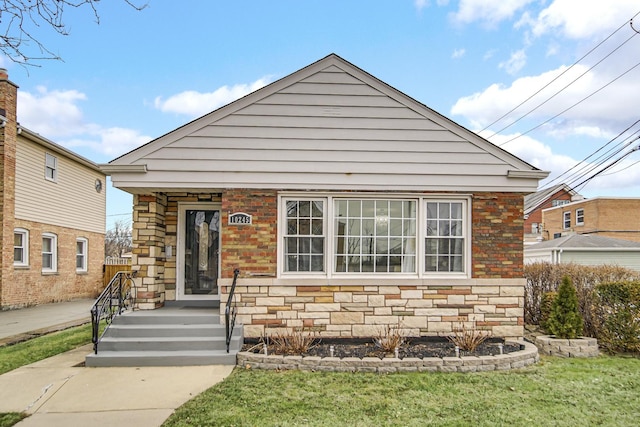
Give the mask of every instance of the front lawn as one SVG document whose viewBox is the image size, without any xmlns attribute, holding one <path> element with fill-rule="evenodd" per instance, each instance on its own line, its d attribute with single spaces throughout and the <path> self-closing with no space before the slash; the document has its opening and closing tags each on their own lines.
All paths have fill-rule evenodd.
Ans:
<svg viewBox="0 0 640 427">
<path fill-rule="evenodd" d="M 17 344 L 0 347 L 0 375 L 17 368 L 73 349 L 91 342 L 91 324 L 81 326 L 72 328 L 28 340 Z"/>
<path fill-rule="evenodd" d="M 535 425 L 582 426 L 586 425 L 637 426 L 640 413 L 640 359 L 604 356 L 596 359 L 574 359 L 544 358 L 537 364 L 523 370 L 479 373 L 412 373 L 387 375 L 288 371 L 282 372 L 236 369 L 229 378 L 186 403 L 164 423 L 163 427 L 186 426 L 283 426 L 293 425 L 316 426 L 406 426 L 447 425 L 456 426 Z"/>
</svg>

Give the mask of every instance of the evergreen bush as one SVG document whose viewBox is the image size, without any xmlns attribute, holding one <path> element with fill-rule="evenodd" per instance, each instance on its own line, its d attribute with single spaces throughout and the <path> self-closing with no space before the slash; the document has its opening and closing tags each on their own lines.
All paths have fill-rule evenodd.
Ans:
<svg viewBox="0 0 640 427">
<path fill-rule="evenodd" d="M 549 318 L 546 325 L 550 333 L 561 339 L 574 339 L 582 335 L 583 329 L 583 320 L 579 310 L 579 304 L 576 290 L 568 276 L 564 276 L 556 297 L 553 301 Z"/>
</svg>

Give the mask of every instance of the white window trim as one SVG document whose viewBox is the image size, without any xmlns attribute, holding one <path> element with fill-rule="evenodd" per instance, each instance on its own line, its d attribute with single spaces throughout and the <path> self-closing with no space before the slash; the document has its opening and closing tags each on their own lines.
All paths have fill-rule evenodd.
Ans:
<svg viewBox="0 0 640 427">
<path fill-rule="evenodd" d="M 566 230 L 571 228 L 571 211 L 564 211 L 563 214 L 562 221 L 563 229 Z M 567 223 L 569 224 L 567 227 Z"/>
<path fill-rule="evenodd" d="M 57 182 L 58 170 L 58 161 L 57 157 L 49 153 L 45 153 L 45 179 L 52 182 Z M 52 169 L 53 173 L 53 177 L 48 177 L 47 175 L 47 171 L 48 169 Z M 49 166 L 48 162 L 47 161 L 48 157 L 53 159 L 53 166 Z"/>
<path fill-rule="evenodd" d="M 576 209 L 576 225 L 584 225 L 584 208 L 578 208 L 580 209 Z M 583 220 L 579 221 L 579 219 L 581 216 Z M 579 215 L 578 216 L 578 212 L 580 212 L 583 214 Z"/>
<path fill-rule="evenodd" d="M 58 271 L 57 268 L 57 235 L 52 233 L 43 233 L 42 236 L 43 241 L 45 238 L 52 239 L 52 268 L 45 268 L 43 264 L 42 268 L 42 273 L 55 273 Z M 44 254 L 43 247 L 41 253 Z"/>
<path fill-rule="evenodd" d="M 79 273 L 86 273 L 88 270 L 88 239 L 81 237 L 76 239 L 76 272 Z M 83 256 L 83 266 L 80 268 L 78 268 L 77 263 L 77 258 L 79 254 Z M 83 250 L 82 254 L 77 253 L 77 243 L 79 243 L 80 242 L 84 243 L 83 244 Z"/>
<path fill-rule="evenodd" d="M 17 267 L 29 267 L 29 232 L 27 229 L 19 228 L 14 229 L 14 234 L 21 234 L 22 236 L 23 262 L 16 262 L 15 259 L 13 265 Z M 15 245 L 14 250 L 15 252 Z"/>
<path fill-rule="evenodd" d="M 412 193 L 315 193 L 283 192 L 278 194 L 277 249 L 277 270 L 279 278 L 302 279 L 363 279 L 367 280 L 384 279 L 384 280 L 409 278 L 420 279 L 470 279 L 472 272 L 472 254 L 471 239 L 472 207 L 471 196 L 466 194 L 455 195 L 445 194 L 420 195 Z M 334 227 L 333 215 L 335 199 L 350 199 L 415 200 L 417 204 L 416 209 L 417 222 L 416 227 L 416 273 L 399 272 L 393 273 L 335 273 L 335 254 L 333 253 Z M 284 207 L 287 200 L 325 200 L 325 222 L 326 226 L 325 239 L 325 272 L 291 272 L 285 271 L 284 246 L 284 239 L 286 223 L 286 211 Z M 425 272 L 426 201 L 453 202 L 463 202 L 464 216 L 463 226 L 464 246 L 464 272 Z"/>
</svg>

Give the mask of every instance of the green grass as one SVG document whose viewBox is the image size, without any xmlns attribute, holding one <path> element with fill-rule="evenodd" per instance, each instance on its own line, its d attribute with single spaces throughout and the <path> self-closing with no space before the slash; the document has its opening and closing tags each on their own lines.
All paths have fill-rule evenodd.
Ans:
<svg viewBox="0 0 640 427">
<path fill-rule="evenodd" d="M 164 423 L 164 427 L 187 426 L 327 426 L 343 425 L 354 426 L 421 426 L 428 425 L 451 426 L 493 426 L 497 425 L 520 426 L 583 426 L 588 425 L 637 426 L 640 408 L 640 359 L 616 357 L 601 357 L 596 359 L 575 359 L 543 358 L 541 362 L 531 367 L 515 371 L 457 374 L 447 373 L 406 373 L 390 375 L 288 371 L 282 372 L 236 369 L 229 378 L 186 403 Z"/>
<path fill-rule="evenodd" d="M 14 369 L 73 349 L 91 342 L 91 324 L 81 326 L 31 339 L 17 344 L 0 347 L 0 374 L 3 374 Z"/>
<path fill-rule="evenodd" d="M 89 324 L 49 334 L 12 345 L 0 347 L 0 375 L 22 366 L 30 364 L 38 361 L 76 348 L 91 342 L 91 325 Z M 11 427 L 26 417 L 27 415 L 23 413 L 15 413 L 0 413 L 0 427 Z"/>
<path fill-rule="evenodd" d="M 26 418 L 27 415 L 23 413 L 0 413 L 0 427 L 10 427 L 14 425 L 23 419 Z"/>
</svg>

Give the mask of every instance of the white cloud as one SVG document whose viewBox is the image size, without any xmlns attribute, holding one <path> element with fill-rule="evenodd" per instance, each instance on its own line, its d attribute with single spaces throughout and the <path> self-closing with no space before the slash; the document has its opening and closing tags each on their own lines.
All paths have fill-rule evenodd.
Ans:
<svg viewBox="0 0 640 427">
<path fill-rule="evenodd" d="M 640 91 L 640 85 L 638 81 L 639 69 L 610 85 L 605 86 L 614 79 L 610 74 L 613 70 L 604 69 L 599 73 L 593 70 L 587 72 L 588 66 L 578 65 L 567 71 L 566 65 L 538 75 L 518 78 L 508 86 L 493 84 L 482 91 L 459 99 L 452 108 L 452 114 L 464 116 L 476 128 L 483 128 L 510 110 L 546 85 L 563 72 L 567 72 L 552 84 L 493 127 L 499 129 L 528 114 L 521 124 L 527 126 L 540 124 L 561 113 L 560 116 L 546 124 L 545 128 L 550 134 L 563 135 L 609 135 L 620 131 L 637 119 L 637 112 L 640 108 L 640 99 L 628 95 Z M 586 72 L 584 76 L 571 85 L 566 87 L 571 81 Z M 563 91 L 548 102 L 542 103 L 558 91 Z M 600 92 L 595 92 L 604 87 Z"/>
<path fill-rule="evenodd" d="M 527 58 L 525 51 L 522 49 L 512 53 L 510 59 L 499 64 L 499 68 L 504 69 L 508 74 L 513 75 L 520 71 L 526 64 Z"/>
<path fill-rule="evenodd" d="M 420 11 L 429 5 L 428 0 L 414 0 L 414 4 L 417 10 Z"/>
<path fill-rule="evenodd" d="M 459 49 L 455 49 L 451 56 L 453 59 L 457 59 L 461 58 L 466 54 L 466 50 L 463 48 Z"/>
<path fill-rule="evenodd" d="M 578 6 L 575 0 L 554 0 L 547 8 L 541 11 L 531 24 L 533 33 L 538 36 L 555 31 L 559 32 L 566 37 L 574 39 L 590 38 L 615 29 L 630 19 L 638 12 L 638 0 L 611 0 L 607 1 L 597 0 L 581 0 Z"/>
<path fill-rule="evenodd" d="M 122 128 L 106 128 L 100 125 L 86 121 L 78 104 L 88 99 L 84 93 L 74 90 L 49 90 L 43 86 L 38 86 L 35 93 L 23 91 L 18 91 L 18 117 L 20 124 L 31 130 L 40 134 L 65 147 L 76 151 L 80 148 L 87 148 L 96 154 L 91 156 L 84 155 L 95 160 L 95 157 L 108 156 L 112 157 L 122 154 L 147 142 L 151 139 L 135 130 Z"/>
<path fill-rule="evenodd" d="M 152 139 L 145 135 L 141 135 L 138 131 L 131 129 L 114 127 L 110 128 L 98 128 L 93 132 L 85 134 L 80 137 L 67 140 L 60 144 L 73 150 L 81 147 L 90 149 L 113 158 L 132 150 L 150 141 Z"/>
<path fill-rule="evenodd" d="M 589 163 L 583 164 L 573 169 L 580 161 L 569 156 L 555 153 L 550 146 L 528 136 L 521 136 L 516 134 L 493 135 L 490 140 L 495 144 L 503 144 L 502 148 L 538 168 L 542 170 L 551 172 L 548 178 L 541 182 L 540 187 L 542 188 L 561 174 L 567 171 L 572 170 L 568 174 L 564 175 L 557 181 L 553 181 L 552 185 L 563 182 L 575 187 L 599 169 L 595 169 L 587 174 L 595 164 Z M 588 197 L 599 196 L 603 190 L 610 195 L 616 194 L 624 196 L 634 194 L 633 189 L 638 187 L 640 180 L 640 164 L 635 164 L 640 156 L 635 157 L 632 155 L 601 175 L 591 180 L 586 184 L 577 188 L 580 193 Z M 479 134 L 487 138 L 490 133 L 485 131 Z"/>
<path fill-rule="evenodd" d="M 543 170 L 552 172 L 550 178 L 570 168 L 577 163 L 577 161 L 566 155 L 555 154 L 550 146 L 526 135 L 521 137 L 520 134 L 499 134 L 491 137 L 490 141 L 497 145 L 504 144 L 500 147 L 506 150 L 536 167 Z M 485 131 L 478 133 L 486 139 L 492 132 Z"/>
<path fill-rule="evenodd" d="M 187 115 L 193 117 L 197 117 L 203 115 L 240 98 L 267 85 L 271 80 L 271 76 L 265 76 L 251 83 L 245 84 L 237 84 L 230 87 L 225 85 L 212 92 L 203 93 L 191 90 L 182 92 L 171 96 L 165 100 L 160 97 L 155 97 L 154 106 L 161 111 Z"/>
<path fill-rule="evenodd" d="M 452 15 L 454 21 L 460 24 L 466 24 L 478 21 L 493 26 L 506 19 L 512 18 L 515 13 L 534 1 L 535 0 L 461 0 L 459 3 L 459 10 Z"/>
<path fill-rule="evenodd" d="M 86 95 L 75 90 L 62 91 L 58 90 L 50 91 L 45 86 L 38 86 L 35 93 L 18 91 L 18 119 L 24 126 L 50 138 L 66 137 L 82 131 L 87 126 L 84 122 L 81 110 L 76 104 L 87 99 Z"/>
</svg>

